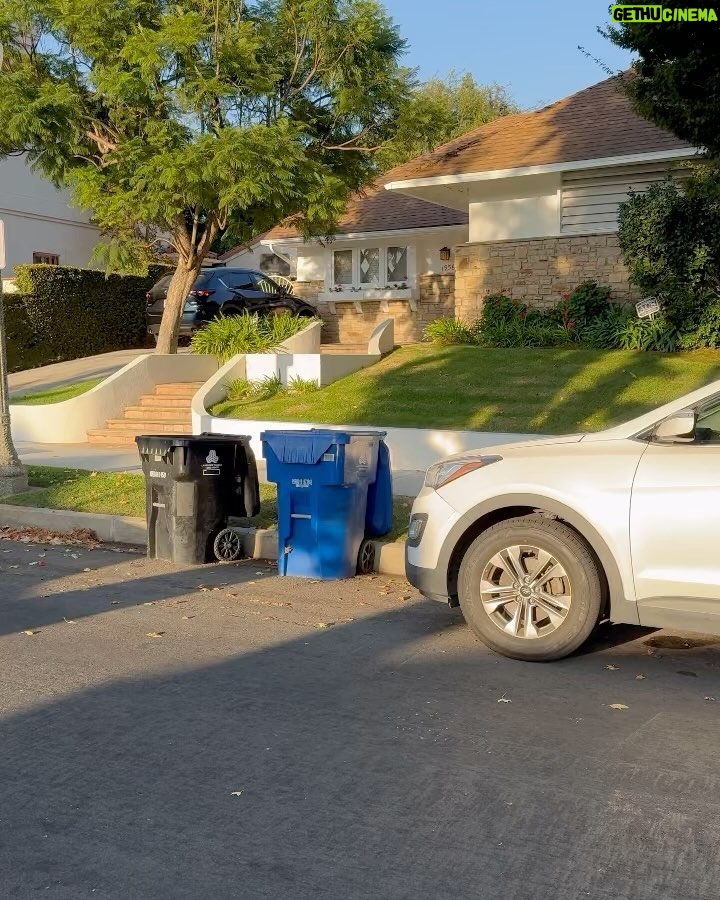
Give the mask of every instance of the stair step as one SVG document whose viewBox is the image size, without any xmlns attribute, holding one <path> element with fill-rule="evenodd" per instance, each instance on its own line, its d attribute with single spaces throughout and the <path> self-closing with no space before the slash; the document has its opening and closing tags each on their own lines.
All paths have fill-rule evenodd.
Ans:
<svg viewBox="0 0 720 900">
<path fill-rule="evenodd" d="M 144 395 L 139 398 L 138 404 L 145 408 L 154 408 L 152 407 L 190 409 L 190 398 L 187 396 L 153 395 Z"/>
<path fill-rule="evenodd" d="M 192 397 L 203 384 L 203 382 L 194 382 L 190 383 L 169 383 L 156 385 L 155 395 L 158 396 Z"/>
<path fill-rule="evenodd" d="M 125 419 L 110 419 L 106 424 L 105 431 L 124 432 L 138 434 L 169 433 L 167 434 L 180 433 L 191 433 L 191 421 L 179 422 L 172 420 L 153 420 L 133 421 Z"/>
<path fill-rule="evenodd" d="M 190 423 L 192 419 L 191 411 L 188 407 L 184 408 L 170 407 L 157 407 L 132 406 L 125 408 L 123 416 L 125 420 L 148 422 L 157 421 L 174 421 L 180 424 Z"/>
<path fill-rule="evenodd" d="M 88 443 L 96 445 L 101 445 L 113 447 L 121 447 L 136 446 L 135 435 L 112 432 L 104 430 L 92 430 L 88 432 Z"/>
</svg>

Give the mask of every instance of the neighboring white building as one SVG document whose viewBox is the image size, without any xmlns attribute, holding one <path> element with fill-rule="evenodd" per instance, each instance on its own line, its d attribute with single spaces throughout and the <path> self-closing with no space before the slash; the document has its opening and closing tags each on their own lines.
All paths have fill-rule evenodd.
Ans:
<svg viewBox="0 0 720 900">
<path fill-rule="evenodd" d="M 87 267 L 100 234 L 98 227 L 90 224 L 88 213 L 71 205 L 69 192 L 54 188 L 52 183 L 31 171 L 26 165 L 23 157 L 9 157 L 0 161 L 0 217 L 5 222 L 6 260 L 5 276 L 11 276 L 17 264 L 34 262 Z"/>
</svg>

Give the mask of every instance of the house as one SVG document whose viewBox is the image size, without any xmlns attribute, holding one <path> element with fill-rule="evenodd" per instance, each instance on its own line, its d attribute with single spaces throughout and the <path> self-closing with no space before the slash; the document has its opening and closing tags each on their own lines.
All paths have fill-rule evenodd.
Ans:
<svg viewBox="0 0 720 900">
<path fill-rule="evenodd" d="M 74 266 L 88 266 L 100 234 L 99 229 L 92 225 L 86 212 L 71 205 L 69 192 L 55 188 L 51 182 L 32 172 L 27 166 L 23 157 L 15 156 L 0 160 L 0 216 L 5 226 L 6 259 L 5 276 L 11 276 L 16 265 L 22 263 L 44 263 Z"/>
<path fill-rule="evenodd" d="M 539 306 L 555 305 L 561 295 L 589 277 L 611 285 L 616 298 L 633 299 L 617 238 L 618 207 L 633 192 L 642 192 L 696 155 L 696 149 L 636 115 L 622 89 L 621 76 L 615 76 L 541 109 L 499 118 L 385 174 L 366 190 L 352 198 L 332 241 L 307 241 L 289 224 L 283 224 L 264 234 L 258 242 L 281 256 L 297 259 L 295 291 L 316 303 L 329 331 L 325 339 L 352 343 L 367 339 L 377 321 L 392 315 L 399 342 L 419 341 L 426 323 L 444 314 L 476 319 L 486 294 L 501 290 Z"/>
<path fill-rule="evenodd" d="M 263 243 L 269 233 L 263 233 L 255 237 L 247 243 L 238 245 L 220 256 L 219 260 L 227 266 L 238 267 L 245 267 L 260 271 L 268 275 L 281 275 L 287 278 L 295 279 L 297 274 L 297 253 L 294 248 L 290 248 L 281 256 L 274 252 L 274 246 L 271 242 L 269 246 Z"/>
</svg>

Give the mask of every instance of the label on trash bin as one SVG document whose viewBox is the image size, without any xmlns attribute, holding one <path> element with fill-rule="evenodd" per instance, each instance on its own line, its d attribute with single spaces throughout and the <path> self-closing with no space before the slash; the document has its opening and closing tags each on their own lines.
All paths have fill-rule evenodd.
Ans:
<svg viewBox="0 0 720 900">
<path fill-rule="evenodd" d="M 221 467 L 217 453 L 214 449 L 211 449 L 208 454 L 205 462 L 202 467 L 204 476 L 213 475 L 220 475 Z"/>
<path fill-rule="evenodd" d="M 167 471 L 160 471 L 150 470 L 149 474 L 151 478 L 160 479 L 167 479 Z"/>
<path fill-rule="evenodd" d="M 331 452 L 330 452 L 323 454 L 323 461 L 326 462 L 334 462 L 335 460 L 335 454 Z"/>
<path fill-rule="evenodd" d="M 293 487 L 302 489 L 306 489 L 312 487 L 313 483 L 312 479 L 308 478 L 293 478 L 292 483 Z"/>
</svg>

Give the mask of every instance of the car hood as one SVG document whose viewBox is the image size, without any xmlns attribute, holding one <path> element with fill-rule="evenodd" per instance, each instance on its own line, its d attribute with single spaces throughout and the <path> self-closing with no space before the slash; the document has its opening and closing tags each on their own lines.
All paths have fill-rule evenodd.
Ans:
<svg viewBox="0 0 720 900">
<path fill-rule="evenodd" d="M 463 459 L 486 455 L 496 455 L 536 447 L 578 443 L 587 436 L 581 432 L 576 434 L 551 436 L 538 436 L 537 438 L 520 440 L 516 442 L 506 442 L 502 444 L 489 444 L 474 450 L 460 452 L 446 458 L 450 460 L 455 459 Z"/>
</svg>

